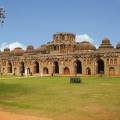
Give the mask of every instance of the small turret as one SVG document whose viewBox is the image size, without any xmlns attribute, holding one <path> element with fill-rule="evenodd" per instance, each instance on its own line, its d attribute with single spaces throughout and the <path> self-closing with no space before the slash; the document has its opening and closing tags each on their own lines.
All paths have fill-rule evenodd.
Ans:
<svg viewBox="0 0 120 120">
<path fill-rule="evenodd" d="M 114 48 L 110 42 L 110 41 L 108 37 L 105 37 L 102 41 L 102 43 L 99 47 L 99 49 L 110 49 Z"/>
</svg>

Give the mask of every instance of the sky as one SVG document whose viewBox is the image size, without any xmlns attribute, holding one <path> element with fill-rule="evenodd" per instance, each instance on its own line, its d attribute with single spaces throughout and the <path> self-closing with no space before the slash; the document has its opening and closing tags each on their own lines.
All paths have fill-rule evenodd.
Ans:
<svg viewBox="0 0 120 120">
<path fill-rule="evenodd" d="M 87 40 L 98 46 L 101 44 L 103 38 L 108 36 L 111 42 L 114 46 L 119 42 L 120 42 L 120 0 L 0 0 L 0 5 L 2 8 L 3 6 L 6 11 L 6 16 L 5 23 L 1 26 L 0 27 L 0 49 L 2 49 L 6 47 L 10 47 L 12 49 L 15 47 L 19 46 L 24 48 L 28 45 L 32 45 L 36 48 L 43 44 L 48 43 L 46 42 L 52 41 L 52 35 L 57 32 L 70 32 L 76 34 L 76 40 L 78 41 Z"/>
</svg>

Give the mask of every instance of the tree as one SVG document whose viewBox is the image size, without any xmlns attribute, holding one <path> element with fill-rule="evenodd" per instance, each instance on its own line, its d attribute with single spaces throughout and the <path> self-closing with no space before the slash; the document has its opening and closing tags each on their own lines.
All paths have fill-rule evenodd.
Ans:
<svg viewBox="0 0 120 120">
<path fill-rule="evenodd" d="M 4 9 L 5 8 L 0 7 L 0 23 L 3 24 L 6 17 L 5 13 L 6 15 L 6 13 Z"/>
</svg>

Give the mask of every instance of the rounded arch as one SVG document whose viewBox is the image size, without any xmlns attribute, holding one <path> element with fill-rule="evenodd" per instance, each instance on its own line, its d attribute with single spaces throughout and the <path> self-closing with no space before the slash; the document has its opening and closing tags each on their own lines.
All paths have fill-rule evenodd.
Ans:
<svg viewBox="0 0 120 120">
<path fill-rule="evenodd" d="M 86 75 L 91 75 L 91 70 L 88 66 L 86 69 Z"/>
<path fill-rule="evenodd" d="M 82 74 L 82 64 L 80 60 L 76 60 L 75 63 L 75 73 L 78 74 Z"/>
<path fill-rule="evenodd" d="M 54 73 L 57 74 L 59 73 L 59 64 L 56 60 L 54 63 Z"/>
<path fill-rule="evenodd" d="M 7 69 L 8 73 L 12 73 L 12 63 L 10 62 L 8 62 L 8 65 Z"/>
<path fill-rule="evenodd" d="M 48 68 L 46 67 L 44 67 L 43 70 L 43 74 L 49 74 Z"/>
<path fill-rule="evenodd" d="M 20 73 L 25 73 L 25 66 L 24 62 L 21 62 L 20 65 Z"/>
<path fill-rule="evenodd" d="M 34 73 L 39 73 L 40 69 L 39 71 L 39 64 L 36 60 L 34 63 Z"/>
<path fill-rule="evenodd" d="M 110 63 L 112 66 L 113 62 L 113 59 L 110 59 Z"/>
<path fill-rule="evenodd" d="M 18 69 L 14 68 L 13 71 L 14 69 L 13 74 L 14 75 L 16 75 L 16 70 Z"/>
<path fill-rule="evenodd" d="M 101 59 L 100 58 L 97 62 L 98 66 L 97 71 L 98 74 L 102 74 L 100 73 L 104 74 L 104 61 Z"/>
<path fill-rule="evenodd" d="M 27 68 L 27 74 L 30 74 L 31 72 L 30 68 Z"/>
<path fill-rule="evenodd" d="M 64 69 L 64 73 L 65 75 L 70 74 L 70 71 L 68 67 L 65 67 Z"/>
<path fill-rule="evenodd" d="M 115 74 L 115 68 L 114 67 L 110 67 L 109 70 L 109 74 L 110 76 L 114 76 Z"/>
</svg>

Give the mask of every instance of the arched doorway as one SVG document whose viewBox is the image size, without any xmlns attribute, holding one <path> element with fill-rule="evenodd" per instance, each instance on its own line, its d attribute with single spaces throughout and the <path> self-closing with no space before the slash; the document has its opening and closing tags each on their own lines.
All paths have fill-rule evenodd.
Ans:
<svg viewBox="0 0 120 120">
<path fill-rule="evenodd" d="M 27 68 L 27 74 L 30 74 L 31 73 L 30 68 Z"/>
<path fill-rule="evenodd" d="M 110 67 L 109 70 L 109 74 L 110 76 L 114 76 L 115 75 L 115 71 L 114 67 Z"/>
<path fill-rule="evenodd" d="M 25 73 L 25 67 L 24 62 L 21 62 L 20 65 L 20 73 Z"/>
<path fill-rule="evenodd" d="M 59 73 L 59 64 L 56 60 L 56 62 L 54 62 L 54 73 L 57 74 Z"/>
<path fill-rule="evenodd" d="M 75 64 L 75 70 L 76 74 L 82 74 L 82 66 L 81 61 L 77 60 Z"/>
<path fill-rule="evenodd" d="M 12 73 L 12 63 L 10 62 L 8 62 L 8 69 L 7 67 L 8 73 Z"/>
<path fill-rule="evenodd" d="M 13 76 L 14 75 L 16 75 L 16 68 L 14 68 Z"/>
<path fill-rule="evenodd" d="M 36 61 L 35 60 L 34 67 L 34 73 L 39 73 L 39 63 Z"/>
<path fill-rule="evenodd" d="M 88 66 L 88 68 L 86 68 L 86 75 L 91 75 L 91 70 Z"/>
<path fill-rule="evenodd" d="M 65 75 L 70 74 L 70 71 L 68 67 L 65 67 L 64 69 L 64 73 Z"/>
<path fill-rule="evenodd" d="M 48 68 L 46 67 L 44 67 L 43 70 L 43 74 L 49 74 Z"/>
<path fill-rule="evenodd" d="M 98 66 L 97 73 L 100 74 L 104 74 L 104 61 L 100 59 L 97 61 Z"/>
</svg>

